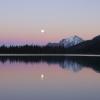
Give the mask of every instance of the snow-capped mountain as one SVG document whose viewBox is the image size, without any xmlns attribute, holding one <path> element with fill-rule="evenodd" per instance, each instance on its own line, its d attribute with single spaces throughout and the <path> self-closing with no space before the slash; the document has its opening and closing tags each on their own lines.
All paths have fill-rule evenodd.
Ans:
<svg viewBox="0 0 100 100">
<path fill-rule="evenodd" d="M 78 44 L 84 41 L 84 40 L 79 37 L 75 35 L 76 36 L 72 36 L 69 38 L 61 40 L 59 43 L 60 46 L 64 46 L 66 48 L 77 45 Z"/>
<path fill-rule="evenodd" d="M 78 44 L 84 41 L 84 40 L 79 37 L 75 35 L 76 36 L 72 36 L 68 38 L 64 39 L 63 38 L 60 42 L 56 43 L 48 43 L 47 46 L 54 47 L 61 46 L 66 48 L 77 45 Z"/>
</svg>

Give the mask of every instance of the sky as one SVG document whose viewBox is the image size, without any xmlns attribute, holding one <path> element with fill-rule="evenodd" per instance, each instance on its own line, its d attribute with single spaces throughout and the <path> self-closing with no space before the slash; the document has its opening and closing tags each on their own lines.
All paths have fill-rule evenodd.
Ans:
<svg viewBox="0 0 100 100">
<path fill-rule="evenodd" d="M 66 38 L 75 35 L 77 35 L 81 37 L 86 40 L 88 39 L 92 39 L 94 37 L 98 35 L 100 35 L 100 0 L 1 0 L 0 3 L 0 44 L 38 44 L 43 45 L 49 42 L 56 42 L 62 39 L 62 38 Z M 46 31 L 43 33 L 41 33 L 42 28 L 43 29 Z"/>
</svg>

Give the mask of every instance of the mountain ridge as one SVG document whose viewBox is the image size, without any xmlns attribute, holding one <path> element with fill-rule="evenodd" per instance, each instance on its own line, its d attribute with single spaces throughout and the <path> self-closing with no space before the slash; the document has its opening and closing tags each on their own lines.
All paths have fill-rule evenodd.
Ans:
<svg viewBox="0 0 100 100">
<path fill-rule="evenodd" d="M 47 46 L 52 47 L 56 47 L 60 46 L 66 48 L 76 45 L 84 41 L 83 39 L 75 35 L 68 38 L 65 38 L 61 40 L 57 43 L 48 43 Z"/>
<path fill-rule="evenodd" d="M 73 45 L 73 44 L 68 47 L 67 48 L 62 45 L 61 46 L 57 43 L 54 43 L 56 44 L 52 46 L 52 42 L 51 45 L 51 46 L 46 45 L 46 46 L 30 45 L 16 46 L 12 46 L 8 47 L 4 45 L 2 46 L 0 46 L 0 54 L 93 54 L 91 55 L 96 54 L 100 54 L 100 35 L 97 36 L 93 38 L 93 39 L 80 42 L 77 44 Z M 71 41 L 72 44 L 74 39 L 73 38 L 70 39 Z M 76 38 L 75 40 L 77 40 Z M 75 41 L 74 42 L 75 44 Z"/>
<path fill-rule="evenodd" d="M 77 53 L 89 53 L 87 54 L 92 53 L 98 53 L 96 54 L 100 53 L 100 35 L 97 36 L 90 40 L 87 40 L 74 46 L 69 48 L 70 52 Z"/>
</svg>

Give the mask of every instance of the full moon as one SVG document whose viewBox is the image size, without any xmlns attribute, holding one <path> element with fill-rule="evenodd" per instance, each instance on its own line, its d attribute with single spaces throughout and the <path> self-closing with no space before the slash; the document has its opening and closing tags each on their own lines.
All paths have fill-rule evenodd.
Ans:
<svg viewBox="0 0 100 100">
<path fill-rule="evenodd" d="M 44 74 L 41 74 L 41 78 L 43 81 L 44 77 Z"/>
<path fill-rule="evenodd" d="M 41 29 L 41 33 L 44 33 L 46 31 L 43 29 Z"/>
</svg>

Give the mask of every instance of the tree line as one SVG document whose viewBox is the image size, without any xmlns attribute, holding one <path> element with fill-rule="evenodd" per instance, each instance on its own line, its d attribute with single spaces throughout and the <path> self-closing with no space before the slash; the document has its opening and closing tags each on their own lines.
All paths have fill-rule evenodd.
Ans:
<svg viewBox="0 0 100 100">
<path fill-rule="evenodd" d="M 52 54 L 63 53 L 67 53 L 66 50 L 66 48 L 58 46 L 59 47 L 53 47 L 45 46 L 31 45 L 16 46 L 9 46 L 9 47 L 4 45 L 0 47 L 0 54 L 49 54 L 47 53 Z"/>
</svg>

